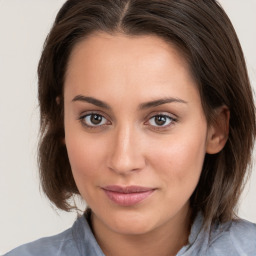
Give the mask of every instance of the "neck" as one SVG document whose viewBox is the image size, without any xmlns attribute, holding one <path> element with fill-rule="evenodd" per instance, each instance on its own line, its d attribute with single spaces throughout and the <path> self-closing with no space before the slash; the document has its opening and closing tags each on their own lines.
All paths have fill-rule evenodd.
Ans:
<svg viewBox="0 0 256 256">
<path fill-rule="evenodd" d="M 92 226 L 94 233 L 96 239 L 99 245 L 106 256 L 131 256 L 129 255 L 138 256 L 144 255 L 151 256 L 159 255 L 164 256 L 169 256 L 176 255 L 181 248 L 188 243 L 188 237 L 190 232 L 191 224 L 191 212 L 189 208 L 186 212 L 179 214 L 170 221 L 154 229 L 149 232 L 141 234 L 132 235 L 128 234 L 121 234 L 110 229 L 93 213 L 92 214 Z"/>
</svg>

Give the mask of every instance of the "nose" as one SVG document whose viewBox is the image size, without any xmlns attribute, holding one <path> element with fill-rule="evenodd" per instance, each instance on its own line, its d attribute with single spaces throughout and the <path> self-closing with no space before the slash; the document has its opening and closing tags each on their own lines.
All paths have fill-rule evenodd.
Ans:
<svg viewBox="0 0 256 256">
<path fill-rule="evenodd" d="M 123 175 L 127 175 L 132 172 L 142 170 L 145 165 L 145 158 L 143 154 L 142 145 L 143 144 L 142 139 L 138 131 L 127 125 L 114 129 L 112 142 L 110 147 L 109 156 L 108 167 L 113 171 L 119 174 Z"/>
</svg>

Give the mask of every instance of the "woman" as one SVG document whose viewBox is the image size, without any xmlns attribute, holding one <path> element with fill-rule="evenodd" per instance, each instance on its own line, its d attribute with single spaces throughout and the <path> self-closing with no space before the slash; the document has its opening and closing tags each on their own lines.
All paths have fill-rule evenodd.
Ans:
<svg viewBox="0 0 256 256">
<path fill-rule="evenodd" d="M 56 236 L 41 239 L 13 250 L 6 255 L 121 255 L 256 255 L 256 225 L 235 217 L 235 211 L 250 162 L 255 134 L 255 111 L 251 89 L 240 45 L 230 21 L 216 1 L 166 0 L 68 0 L 61 9 L 46 41 L 39 65 L 39 99 L 41 115 L 41 139 L 39 147 L 39 161 L 42 186 L 47 196 L 59 208 L 67 211 L 75 207 L 68 200 L 75 194 L 81 195 L 88 205 L 87 211 L 74 224 L 72 228 Z"/>
</svg>

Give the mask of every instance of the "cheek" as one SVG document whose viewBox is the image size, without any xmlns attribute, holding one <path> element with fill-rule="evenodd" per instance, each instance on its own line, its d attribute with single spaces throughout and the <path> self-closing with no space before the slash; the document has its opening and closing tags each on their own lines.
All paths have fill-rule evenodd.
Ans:
<svg viewBox="0 0 256 256">
<path fill-rule="evenodd" d="M 186 136 L 182 135 L 180 139 L 170 140 L 166 140 L 163 144 L 159 145 L 155 144 L 152 148 L 154 149 L 150 153 L 154 169 L 159 170 L 158 173 L 165 182 L 166 186 L 170 186 L 170 182 L 172 187 L 176 187 L 192 189 L 196 186 L 201 173 L 202 168 L 205 155 L 205 139 L 201 137 L 203 133 L 201 134 L 197 134 Z"/>
<path fill-rule="evenodd" d="M 66 145 L 69 159 L 73 175 L 79 190 L 80 190 L 80 187 L 84 187 L 83 184 L 86 183 L 91 183 L 94 176 L 95 176 L 101 171 L 99 166 L 102 166 L 104 147 L 104 145 L 95 143 L 99 140 L 94 140 L 86 135 L 82 132 L 77 132 L 73 133 L 72 131 L 67 130 L 66 135 Z"/>
<path fill-rule="evenodd" d="M 77 135 L 71 137 L 66 139 L 66 144 L 68 152 L 69 159 L 74 179 L 81 196 L 85 201 L 87 205 L 93 205 L 94 200 L 92 199 L 96 197 L 95 191 L 95 187 L 97 187 L 99 181 L 99 177 L 102 177 L 102 156 L 103 149 L 99 150 L 99 146 L 89 139 L 84 138 Z"/>
</svg>

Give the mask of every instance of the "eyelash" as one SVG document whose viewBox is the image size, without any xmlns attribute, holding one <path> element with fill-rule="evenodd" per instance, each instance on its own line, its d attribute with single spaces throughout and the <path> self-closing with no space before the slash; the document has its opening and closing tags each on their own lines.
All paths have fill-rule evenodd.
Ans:
<svg viewBox="0 0 256 256">
<path fill-rule="evenodd" d="M 111 122 L 109 122 L 107 118 L 103 115 L 97 112 L 93 112 L 85 114 L 80 117 L 79 116 L 79 120 L 83 126 L 87 127 L 85 128 L 94 129 L 101 128 L 107 125 L 111 124 Z M 105 119 L 108 124 L 94 125 L 88 125 L 85 121 L 86 118 L 88 117 L 92 117 L 93 115 L 96 116 L 101 117 L 99 118 Z"/>
<path fill-rule="evenodd" d="M 105 116 L 100 113 L 96 112 L 92 112 L 84 114 L 80 118 L 79 116 L 79 120 L 84 127 L 91 129 L 95 129 L 104 128 L 104 126 L 111 125 L 111 123 Z M 156 113 L 158 114 L 151 115 L 144 124 L 152 127 L 151 128 L 151 129 L 156 130 L 164 130 L 175 124 L 178 120 L 172 116 L 168 114 L 164 113 Z M 85 119 L 89 117 L 90 118 L 90 122 L 93 115 L 94 115 L 101 118 L 103 121 L 105 118 L 105 124 L 95 125 L 86 124 Z M 166 125 L 151 125 L 150 122 L 150 120 L 157 118 L 164 118 L 166 123 L 168 119 L 169 121 L 170 122 Z"/>
<path fill-rule="evenodd" d="M 156 114 L 155 114 L 149 118 L 147 122 L 144 123 L 147 125 L 149 125 L 151 126 L 152 129 L 157 130 L 163 130 L 167 129 L 171 126 L 173 125 L 178 121 L 176 117 L 175 118 L 169 114 L 165 113 L 158 113 Z M 161 125 L 151 125 L 150 124 L 150 120 L 152 120 L 152 119 L 156 121 L 156 118 L 161 118 L 159 119 L 164 118 L 166 123 L 168 119 L 169 121 L 170 122 L 166 125 L 167 124 Z"/>
</svg>

